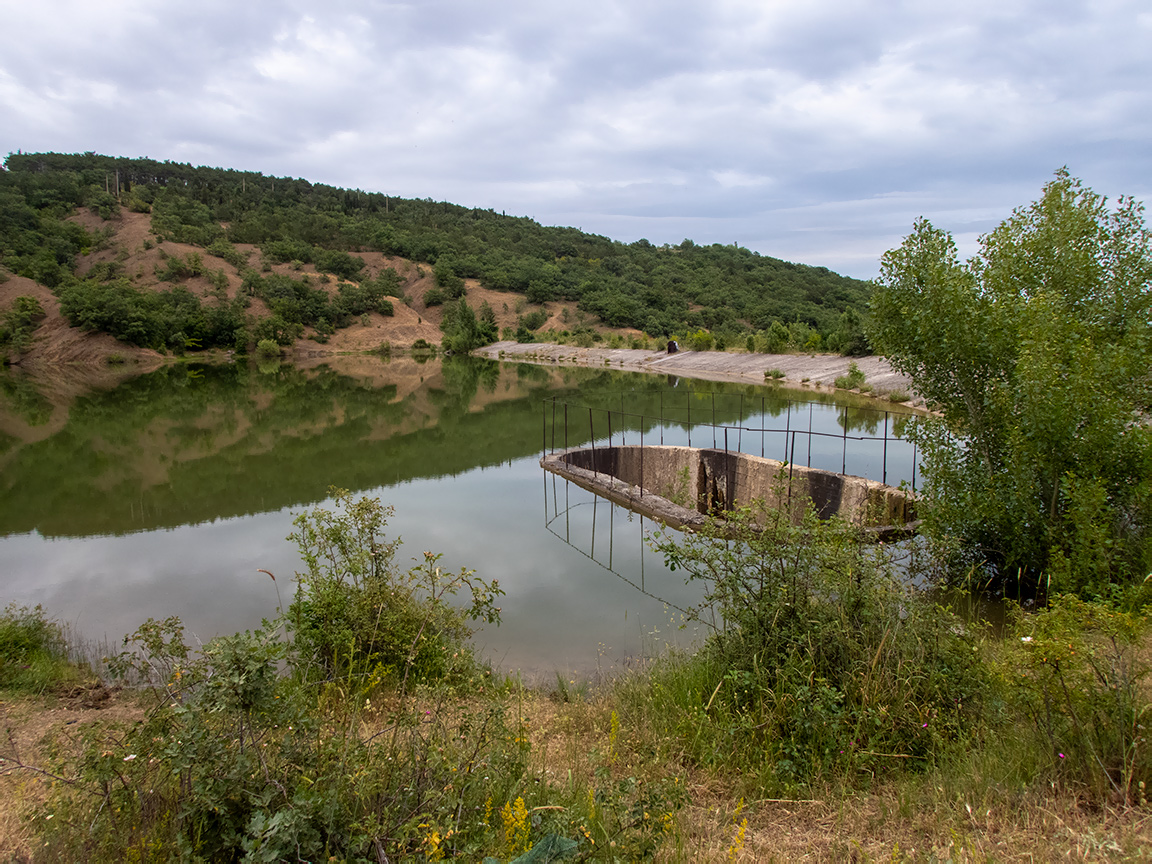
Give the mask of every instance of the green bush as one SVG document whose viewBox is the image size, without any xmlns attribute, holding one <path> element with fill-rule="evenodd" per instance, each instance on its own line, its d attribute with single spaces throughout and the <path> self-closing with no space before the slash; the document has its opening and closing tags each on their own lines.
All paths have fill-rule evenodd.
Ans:
<svg viewBox="0 0 1152 864">
<path fill-rule="evenodd" d="M 1146 614 L 1120 611 L 1103 602 L 1086 602 L 1070 594 L 1053 598 L 1048 608 L 1027 616 L 1015 607 L 999 668 L 1010 704 L 1032 736 L 1030 743 L 1041 777 L 1086 791 L 1094 800 L 1136 803 L 1141 796 L 1140 787 L 1152 784 L 1152 754 L 1146 730 L 1152 708 L 1145 686 L 1150 668 L 1140 649 L 1149 624 Z"/>
<path fill-rule="evenodd" d="M 150 684 L 154 705 L 144 721 L 114 734 L 94 733 L 77 766 L 59 766 L 73 775 L 56 788 L 43 844 L 45 860 L 403 860 L 450 855 L 477 861 L 487 852 L 520 853 L 532 842 L 548 848 L 576 848 L 557 833 L 569 827 L 556 812 L 567 808 L 544 806 L 543 819 L 527 820 L 528 806 L 548 805 L 552 790 L 529 780 L 524 726 L 507 718 L 503 700 L 461 647 L 468 614 L 495 621 L 497 591 L 468 572 L 443 573 L 431 552 L 409 575 L 397 571 L 393 559 L 399 544 L 377 536 L 389 511 L 377 501 L 335 492 L 339 512 L 316 509 L 297 518 L 295 535 L 307 567 L 289 612 L 253 631 L 214 639 L 197 652 L 187 645 L 180 620 L 149 621 L 125 641 L 125 651 L 108 661 L 112 673 L 136 684 Z M 416 680 L 443 676 L 448 669 L 470 678 L 468 711 L 447 687 L 415 689 Z M 471 606 L 452 608 L 448 599 L 463 586 L 472 589 Z M 593 827 L 625 818 L 626 811 L 609 811 Z M 390 677 L 399 687 L 380 687 Z"/>
<path fill-rule="evenodd" d="M 400 683 L 432 681 L 471 672 L 468 618 L 497 622 L 500 613 L 493 600 L 502 593 L 495 581 L 488 583 L 466 569 L 450 575 L 436 565 L 440 556 L 426 551 L 422 564 L 403 572 L 394 562 L 399 540 L 385 541 L 380 534 L 394 510 L 371 498 L 352 499 L 348 492 L 333 490 L 339 510 L 335 512 L 320 508 L 298 515 L 290 539 L 296 542 L 307 570 L 298 575 L 298 588 L 287 617 L 294 632 L 294 662 L 304 675 L 325 677 L 370 674 Z M 467 589 L 472 600 L 465 609 L 448 602 L 462 589 Z"/>
<path fill-rule="evenodd" d="M 18 352 L 26 351 L 31 344 L 32 335 L 46 316 L 44 309 L 36 298 L 29 296 L 18 296 L 13 302 L 12 306 L 0 315 L 0 348 L 11 345 Z"/>
<path fill-rule="evenodd" d="M 848 371 L 845 375 L 837 377 L 834 382 L 836 388 L 849 390 L 861 388 L 865 384 L 866 378 L 865 374 L 861 371 L 855 361 L 850 361 Z"/>
<path fill-rule="evenodd" d="M 536 309 L 520 317 L 519 324 L 528 330 L 533 331 L 537 330 L 546 323 L 550 316 L 546 309 Z"/>
<path fill-rule="evenodd" d="M 714 336 L 709 332 L 701 329 L 689 334 L 685 340 L 688 348 L 694 351 L 707 351 L 712 349 L 714 345 Z"/>
<path fill-rule="evenodd" d="M 69 661 L 67 647 L 63 632 L 58 624 L 46 618 L 41 607 L 18 607 L 14 604 L 8 606 L 0 616 L 0 690 L 28 693 L 41 693 L 78 679 L 81 675 L 76 666 Z"/>
<path fill-rule="evenodd" d="M 797 525 L 781 510 L 770 510 L 760 503 L 710 521 L 701 532 L 680 536 L 658 533 L 653 542 L 671 568 L 706 584 L 705 600 L 691 616 L 711 629 L 705 646 L 692 657 L 674 656 L 657 663 L 650 676 L 632 683 L 625 699 L 639 714 L 631 722 L 659 727 L 667 739 L 684 743 L 689 758 L 701 764 L 734 769 L 763 791 L 786 790 L 824 779 L 926 769 L 967 740 L 978 720 L 988 683 L 973 643 L 951 615 L 918 593 L 890 566 L 884 547 L 866 545 L 857 530 L 838 518 L 821 522 L 809 501 Z"/>
<path fill-rule="evenodd" d="M 238 271 L 248 266 L 248 255 L 241 252 L 231 243 L 220 237 L 205 248 L 208 253 L 225 261 L 235 267 Z"/>
</svg>

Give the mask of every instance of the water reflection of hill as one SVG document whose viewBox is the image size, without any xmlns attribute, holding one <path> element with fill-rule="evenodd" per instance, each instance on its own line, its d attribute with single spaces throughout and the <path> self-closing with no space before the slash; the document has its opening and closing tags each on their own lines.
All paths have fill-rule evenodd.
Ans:
<svg viewBox="0 0 1152 864">
<path fill-rule="evenodd" d="M 458 473 L 536 454 L 541 448 L 543 398 L 672 419 L 732 423 L 756 410 L 776 417 L 789 410 L 785 395 L 746 385 L 694 382 L 678 390 L 662 377 L 641 374 L 501 363 L 465 358 L 419 362 L 407 355 L 389 361 L 360 356 L 339 359 L 311 368 L 282 367 L 270 375 L 244 365 L 207 366 L 176 365 L 124 381 L 96 381 L 90 389 L 73 380 L 66 387 L 8 375 L 0 379 L 0 535 L 37 531 L 46 536 L 87 536 L 164 528 L 268 511 L 323 500 L 330 485 L 359 490 Z M 874 425 L 878 414 L 856 407 L 843 408 L 844 423 Z M 588 439 L 586 424 L 572 423 L 569 442 L 574 446 Z"/>
</svg>

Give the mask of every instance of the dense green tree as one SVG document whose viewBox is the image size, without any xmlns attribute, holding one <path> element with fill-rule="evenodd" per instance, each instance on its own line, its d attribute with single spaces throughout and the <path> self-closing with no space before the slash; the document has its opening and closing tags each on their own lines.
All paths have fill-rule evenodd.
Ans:
<svg viewBox="0 0 1152 864">
<path fill-rule="evenodd" d="M 445 350 L 452 353 L 465 353 L 496 341 L 498 335 L 494 312 L 488 304 L 482 304 L 479 317 L 467 302 L 465 296 L 445 306 L 441 327 L 444 334 L 442 344 Z"/>
<path fill-rule="evenodd" d="M 941 418 L 920 422 L 916 432 L 924 457 L 929 528 L 935 538 L 957 540 L 963 564 L 985 566 L 999 579 L 1047 577 L 1084 594 L 1102 590 L 1106 582 L 1147 575 L 1152 565 L 1152 441 L 1147 418 L 1152 404 L 1152 246 L 1139 203 L 1122 197 L 1113 211 L 1101 197 L 1061 170 L 1036 202 L 1019 210 L 981 240 L 979 253 L 960 264 L 952 237 L 920 219 L 901 246 L 885 254 L 872 304 L 871 339 L 940 412 Z"/>
</svg>

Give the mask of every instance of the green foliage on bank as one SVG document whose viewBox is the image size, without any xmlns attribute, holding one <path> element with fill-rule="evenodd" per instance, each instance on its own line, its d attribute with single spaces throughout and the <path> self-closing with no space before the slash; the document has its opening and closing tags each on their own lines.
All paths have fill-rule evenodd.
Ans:
<svg viewBox="0 0 1152 864">
<path fill-rule="evenodd" d="M 169 350 L 182 355 L 188 347 L 245 347 L 249 338 L 243 298 L 230 299 L 220 290 L 207 304 L 181 284 L 161 292 L 136 287 L 125 276 L 108 280 L 67 278 L 57 289 L 61 311 L 70 324 L 85 330 L 108 333 L 125 342 L 143 347 Z"/>
<path fill-rule="evenodd" d="M 1 250 L 0 264 L 54 286 L 69 272 L 77 251 L 93 241 L 80 229 L 58 220 L 73 207 L 99 199 L 99 206 L 151 210 L 153 228 L 160 237 L 213 249 L 224 255 L 239 242 L 257 244 L 268 261 L 313 263 L 320 271 L 358 281 L 364 264 L 357 250 L 374 250 L 432 265 L 436 278 L 431 303 L 459 299 L 465 278 L 477 278 L 488 288 L 522 294 L 531 304 L 566 299 L 611 327 L 632 327 L 659 337 L 703 328 L 736 345 L 757 333 L 768 343 L 796 350 L 826 349 L 858 354 L 868 349 L 860 323 L 870 289 L 867 283 L 839 276 L 826 269 L 784 262 L 735 246 L 699 246 L 688 239 L 676 246 L 656 247 L 644 239 L 628 245 L 572 228 L 542 226 L 531 219 L 424 199 L 408 199 L 244 172 L 95 154 L 9 154 L 0 178 L 0 227 L 6 219 L 23 227 L 13 248 Z M 105 201 L 105 179 L 117 178 L 120 200 Z M 53 264 L 35 265 L 46 254 Z M 47 217 L 52 227 L 37 228 Z"/>
<path fill-rule="evenodd" d="M 0 692 L 32 694 L 50 693 L 79 680 L 82 674 L 80 669 L 71 662 L 63 628 L 56 622 L 49 619 L 41 607 L 32 608 L 10 605 L 0 613 Z"/>
<path fill-rule="evenodd" d="M 989 690 L 976 639 L 954 617 L 897 576 L 889 548 L 867 544 L 859 530 L 837 518 L 822 522 L 809 502 L 797 524 L 782 510 L 770 510 L 760 503 L 709 521 L 700 532 L 682 535 L 665 530 L 652 541 L 671 569 L 705 585 L 705 598 L 689 617 L 706 625 L 709 635 L 701 650 L 690 656 L 673 655 L 657 662 L 649 676 L 638 676 L 625 690 L 628 715 L 637 725 L 658 725 L 660 737 L 683 743 L 683 755 L 696 764 L 737 770 L 760 794 L 792 794 L 816 780 L 930 770 L 973 743 L 981 731 Z"/>
<path fill-rule="evenodd" d="M 21 353 L 27 350 L 31 344 L 32 336 L 46 314 L 41 303 L 36 298 L 29 296 L 18 296 L 13 302 L 11 306 L 0 311 L 0 364 L 8 360 L 8 352 Z"/>
<path fill-rule="evenodd" d="M 1144 807 L 1152 760 L 1145 740 L 1148 618 L 1131 595 L 1099 603 L 1062 595 L 1039 613 L 1014 610 L 1002 639 L 961 620 L 907 584 L 923 563 L 899 563 L 844 522 L 816 520 L 811 507 L 797 525 L 758 506 L 713 519 L 698 535 L 659 534 L 652 542 L 678 570 L 707 583 L 708 594 L 693 616 L 712 628 L 698 652 L 662 657 L 605 685 L 602 729 L 569 729 L 570 741 L 593 746 L 586 775 L 541 770 L 517 685 L 494 676 L 471 656 L 467 619 L 498 620 L 498 586 L 467 570 L 442 573 L 432 552 L 405 574 L 394 562 L 400 544 L 382 535 L 390 511 L 375 500 L 335 491 L 336 509 L 301 513 L 293 536 L 304 563 L 291 606 L 257 629 L 191 647 L 178 619 L 145 622 L 108 663 L 111 674 L 141 688 L 146 717 L 128 727 L 92 729 L 74 753 L 59 748 L 45 765 L 28 765 L 17 751 L 3 755 L 5 770 L 44 772 L 58 781 L 38 808 L 34 829 L 44 860 L 498 860 L 647 860 L 683 849 L 678 812 L 689 800 L 687 777 L 701 768 L 735 800 L 847 794 L 890 780 L 911 795 L 914 781 L 942 793 L 974 782 L 1010 803 L 1062 791 L 1091 806 Z M 60 638 L 41 613 L 10 609 L 0 621 L 0 671 Z M 583 688 L 560 686 L 558 698 L 581 704 Z M 588 722 L 577 704 L 563 722 Z M 742 829 L 728 857 L 741 851 Z"/>
<path fill-rule="evenodd" d="M 925 525 L 944 550 L 948 546 L 955 574 L 975 574 L 994 583 L 1039 582 L 1088 597 L 1106 595 L 1110 585 L 1144 579 L 1152 569 L 1152 335 L 1152 243 L 1138 202 L 1122 197 L 1111 210 L 1104 199 L 1062 170 L 1045 186 L 1040 200 L 1021 208 L 983 239 L 978 254 L 961 264 L 952 237 L 921 219 L 901 246 L 885 254 L 873 303 L 872 338 L 895 368 L 911 376 L 915 387 L 941 414 L 918 422 L 913 428 L 924 462 Z"/>
<path fill-rule="evenodd" d="M 302 513 L 294 536 L 305 564 L 291 608 L 253 631 L 213 639 L 197 649 L 187 644 L 179 619 L 149 620 L 124 641 L 126 650 L 107 661 L 113 675 L 141 686 L 147 716 L 127 729 L 89 734 L 78 756 L 61 758 L 49 771 L 59 782 L 41 808 L 37 828 L 44 860 L 265 861 L 496 860 L 500 861 L 609 860 L 650 858 L 686 798 L 679 782 L 612 781 L 607 776 L 558 782 L 533 769 L 526 719 L 516 709 L 515 684 L 499 681 L 471 657 L 467 619 L 498 622 L 497 587 L 468 571 L 442 573 L 432 552 L 406 575 L 392 561 L 399 544 L 380 535 L 388 514 L 378 501 L 336 491 L 337 510 Z M 10 771 L 29 767 L 18 756 L 4 763 Z M 462 608 L 448 602 L 459 591 L 467 601 Z"/>
</svg>

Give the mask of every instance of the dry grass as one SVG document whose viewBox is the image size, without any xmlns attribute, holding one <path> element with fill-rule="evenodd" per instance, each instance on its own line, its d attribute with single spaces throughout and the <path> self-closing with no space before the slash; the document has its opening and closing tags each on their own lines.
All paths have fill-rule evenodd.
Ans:
<svg viewBox="0 0 1152 864">
<path fill-rule="evenodd" d="M 879 785 L 868 791 L 820 790 L 809 800 L 760 800 L 742 805 L 736 790 L 738 778 L 720 776 L 661 758 L 643 731 L 621 728 L 614 744 L 610 739 L 612 704 L 606 689 L 566 703 L 539 691 L 527 690 L 508 696 L 509 717 L 519 718 L 532 745 L 532 770 L 541 780 L 559 788 L 594 784 L 599 777 L 680 778 L 688 791 L 688 802 L 656 859 L 663 862 L 732 861 L 742 862 L 941 861 L 1126 861 L 1152 858 L 1152 807 L 1092 809 L 1070 792 L 1056 790 L 1003 792 L 969 777 L 970 783 L 924 776 Z M 84 707 L 78 700 L 56 697 L 6 699 L 0 706 L 5 733 L 0 770 L 0 861 L 30 861 L 38 844 L 34 827 L 49 793 L 51 780 L 12 768 L 12 758 L 40 765 L 54 747 L 66 753 L 94 723 L 107 728 L 131 723 L 143 715 L 134 694 L 118 693 L 103 701 L 104 708 Z M 467 699 L 440 710 L 468 711 Z M 747 820 L 741 843 L 739 827 Z"/>
<path fill-rule="evenodd" d="M 126 725 L 144 717 L 135 694 L 85 687 L 64 695 L 36 697 L 4 696 L 0 701 L 0 722 L 3 738 L 0 742 L 0 861 L 30 861 L 38 844 L 35 827 L 36 820 L 45 818 L 44 807 L 54 781 L 40 773 L 18 767 L 17 763 L 44 768 L 49 754 L 78 752 L 82 734 L 94 726 L 111 727 Z"/>
<path fill-rule="evenodd" d="M 1074 793 L 1060 790 L 1007 792 L 927 775 L 879 785 L 866 792 L 828 788 L 805 800 L 760 800 L 741 805 L 736 788 L 738 778 L 723 777 L 656 758 L 643 730 L 621 730 L 612 761 L 608 754 L 611 705 L 604 694 L 593 693 L 588 699 L 563 704 L 540 693 L 527 693 L 517 705 L 526 720 L 538 770 L 553 783 L 593 782 L 597 769 L 609 764 L 612 777 L 682 776 L 690 801 L 678 816 L 676 829 L 658 855 L 657 861 L 821 862 L 864 861 L 1120 861 L 1152 859 L 1152 807 L 1098 809 L 1084 804 Z M 748 819 L 742 843 L 738 839 L 742 820 Z M 956 791 L 963 786 L 975 787 L 977 792 Z"/>
</svg>

